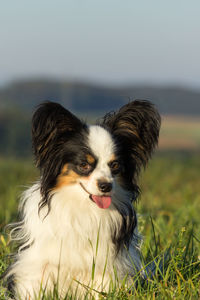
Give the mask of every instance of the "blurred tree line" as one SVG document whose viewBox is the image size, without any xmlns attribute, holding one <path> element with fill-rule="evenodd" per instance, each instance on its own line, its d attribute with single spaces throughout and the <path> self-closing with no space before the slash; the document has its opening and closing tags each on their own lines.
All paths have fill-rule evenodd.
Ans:
<svg viewBox="0 0 200 300">
<path fill-rule="evenodd" d="M 163 114 L 174 114 L 194 116 L 200 116 L 200 91 L 191 90 L 181 87 L 162 87 L 140 86 L 121 86 L 109 87 L 94 85 L 87 83 L 72 83 L 58 80 L 39 79 L 35 80 L 14 82 L 0 88 L 0 155 L 5 155 L 22 157 L 31 155 L 31 115 L 37 105 L 46 100 L 58 102 L 73 112 L 84 117 L 95 115 L 100 117 L 105 113 L 117 109 L 126 103 L 133 99 L 144 99 L 149 100 L 156 104 L 159 110 Z"/>
</svg>

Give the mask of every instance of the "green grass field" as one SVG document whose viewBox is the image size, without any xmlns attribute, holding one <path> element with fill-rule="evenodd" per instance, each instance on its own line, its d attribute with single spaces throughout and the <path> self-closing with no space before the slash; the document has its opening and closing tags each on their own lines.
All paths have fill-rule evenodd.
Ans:
<svg viewBox="0 0 200 300">
<path fill-rule="evenodd" d="M 145 264 L 149 263 L 157 256 L 161 257 L 169 249 L 168 260 L 162 269 L 157 263 L 156 275 L 147 282 L 140 282 L 129 291 L 125 287 L 117 288 L 112 288 L 109 294 L 100 296 L 101 299 L 200 299 L 200 178 L 200 153 L 185 152 L 181 154 L 176 152 L 166 153 L 161 152 L 157 154 L 150 163 L 148 167 L 142 175 L 140 180 L 141 191 L 142 191 L 140 199 L 137 205 L 137 210 L 139 214 L 139 228 L 143 235 L 144 239 L 142 247 L 142 251 Z M 5 224 L 16 220 L 17 216 L 17 207 L 18 197 L 25 187 L 30 184 L 36 179 L 38 174 L 30 161 L 20 161 L 0 159 L 0 166 L 0 273 L 2 274 L 8 264 L 10 259 L 8 255 L 11 251 L 8 238 L 4 231 Z M 59 299 L 56 295 L 56 290 L 54 295 L 45 297 L 41 297 L 41 299 Z M 0 299 L 6 299 L 3 293 L 3 288 L 0 287 Z M 76 299 L 72 297 L 67 296 L 66 299 Z"/>
</svg>

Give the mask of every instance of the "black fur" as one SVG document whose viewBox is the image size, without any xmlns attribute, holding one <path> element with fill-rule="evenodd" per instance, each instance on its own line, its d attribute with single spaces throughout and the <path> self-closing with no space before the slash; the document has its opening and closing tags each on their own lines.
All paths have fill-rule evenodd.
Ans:
<svg viewBox="0 0 200 300">
<path fill-rule="evenodd" d="M 116 142 L 118 151 L 118 155 L 121 159 L 122 166 L 121 171 L 121 179 L 123 186 L 131 192 L 132 196 L 132 201 L 136 200 L 139 194 L 139 188 L 137 184 L 137 181 L 141 166 L 145 167 L 158 141 L 161 120 L 159 114 L 153 105 L 147 101 L 136 100 L 131 102 L 124 106 L 117 112 L 108 113 L 104 117 L 100 125 L 111 132 Z M 137 224 L 137 216 L 131 204 L 127 203 L 127 211 L 123 212 L 118 209 L 122 217 L 122 223 L 119 231 L 113 233 L 113 241 L 119 252 L 120 246 L 124 245 L 128 248 L 131 240 L 133 236 L 134 230 Z"/>
<path fill-rule="evenodd" d="M 122 219 L 121 227 L 116 230 L 113 231 L 112 236 L 112 240 L 116 248 L 116 255 L 122 248 L 123 250 L 124 246 L 128 249 L 131 241 L 133 239 L 134 231 L 137 225 L 137 218 L 136 213 L 130 201 L 128 204 L 127 202 L 127 206 L 125 211 L 122 211 L 120 208 L 116 206 L 116 209 L 120 212 Z"/>
<path fill-rule="evenodd" d="M 14 292 L 15 284 L 15 280 L 13 275 L 9 277 L 8 286 L 9 296 L 13 298 L 11 299 L 15 299 Z"/>
<path fill-rule="evenodd" d="M 124 166 L 122 173 L 122 179 L 126 188 L 133 191 L 137 190 L 137 180 L 141 167 L 146 165 L 158 141 L 161 120 L 159 114 L 155 108 L 149 101 L 136 100 L 125 105 L 117 112 L 113 112 L 105 115 L 101 124 L 105 128 L 111 132 L 115 139 L 119 149 L 120 153 L 119 155 L 122 159 Z"/>
<path fill-rule="evenodd" d="M 32 138 L 33 148 L 36 159 L 36 165 L 40 168 L 41 176 L 41 193 L 43 197 L 39 207 L 41 208 L 47 204 L 50 205 L 50 191 L 55 186 L 57 178 L 60 173 L 63 166 L 67 163 L 77 159 L 78 153 L 87 152 L 87 139 L 86 139 L 88 131 L 87 126 L 71 113 L 59 104 L 51 102 L 45 102 L 38 108 L 33 116 L 32 123 Z"/>
<path fill-rule="evenodd" d="M 8 267 L 4 273 L 0 276 L 0 281 L 4 282 L 3 283 L 3 285 L 6 289 L 6 299 L 12 299 L 14 300 L 15 298 L 14 294 L 15 282 L 14 275 L 10 276 L 5 280 L 6 277 L 11 268 L 12 267 Z"/>
</svg>

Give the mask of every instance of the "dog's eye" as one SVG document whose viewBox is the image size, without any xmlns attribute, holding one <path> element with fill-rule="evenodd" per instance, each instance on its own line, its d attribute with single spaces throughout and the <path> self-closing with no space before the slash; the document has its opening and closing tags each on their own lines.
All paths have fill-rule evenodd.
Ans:
<svg viewBox="0 0 200 300">
<path fill-rule="evenodd" d="M 87 162 L 83 162 L 78 166 L 82 169 L 87 170 L 91 168 L 91 167 Z"/>
<path fill-rule="evenodd" d="M 120 170 L 120 165 L 118 161 L 113 161 L 109 163 L 109 166 L 113 174 L 117 174 Z"/>
<path fill-rule="evenodd" d="M 77 167 L 78 171 L 82 174 L 85 175 L 89 174 L 92 170 L 93 169 L 91 165 L 89 163 L 85 162 L 81 162 Z"/>
</svg>

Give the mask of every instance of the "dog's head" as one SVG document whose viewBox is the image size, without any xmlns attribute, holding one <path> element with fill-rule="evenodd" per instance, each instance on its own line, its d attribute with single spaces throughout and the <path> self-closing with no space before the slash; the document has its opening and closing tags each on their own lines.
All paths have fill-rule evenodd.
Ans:
<svg viewBox="0 0 200 300">
<path fill-rule="evenodd" d="M 107 114 L 98 125 L 88 126 L 67 110 L 60 105 L 52 102 L 47 102 L 41 105 L 36 111 L 33 117 L 32 130 L 33 147 L 37 165 L 40 169 L 41 173 L 41 191 L 43 196 L 42 205 L 48 204 L 50 193 L 59 189 L 65 186 L 78 185 L 83 192 L 88 196 L 89 201 L 93 201 L 101 208 L 108 208 L 112 200 L 112 194 L 118 184 L 124 189 L 134 193 L 137 191 L 137 178 L 140 171 L 141 167 L 146 165 L 157 143 L 158 139 L 160 124 L 160 117 L 157 111 L 150 102 L 137 100 L 129 103 L 121 108 L 118 112 Z"/>
</svg>

